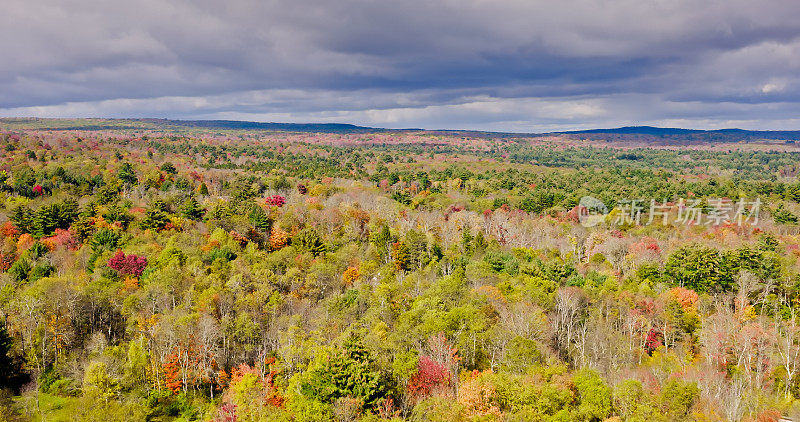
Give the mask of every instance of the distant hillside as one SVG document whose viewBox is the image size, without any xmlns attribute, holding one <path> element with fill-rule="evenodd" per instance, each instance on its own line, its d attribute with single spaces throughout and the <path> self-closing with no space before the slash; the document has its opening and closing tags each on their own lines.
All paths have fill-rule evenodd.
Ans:
<svg viewBox="0 0 800 422">
<path fill-rule="evenodd" d="M 389 129 L 366 127 L 341 123 L 288 123 L 256 122 L 225 120 L 194 120 L 144 119 L 100 119 L 96 118 L 78 119 L 19 118 L 0 118 L 0 129 L 20 130 L 25 129 L 50 130 L 168 130 L 195 129 L 232 130 L 289 132 L 328 133 L 369 133 L 393 131 Z M 397 130 L 398 131 L 419 130 L 419 129 Z"/>
<path fill-rule="evenodd" d="M 225 120 L 168 120 L 146 119 L 144 120 L 156 123 L 161 122 L 172 125 L 201 128 L 228 129 L 253 130 L 283 131 L 290 132 L 311 132 L 334 133 L 366 133 L 382 131 L 386 131 L 387 129 L 367 127 L 341 123 L 292 123 L 256 122 Z"/>
<path fill-rule="evenodd" d="M 746 141 L 769 140 L 800 140 L 800 131 L 766 131 L 735 129 L 703 130 L 676 128 L 664 128 L 648 126 L 630 126 L 610 129 L 595 129 L 574 131 L 557 132 L 553 134 L 572 135 L 580 135 L 585 138 L 596 139 L 606 138 L 610 135 L 617 139 L 626 138 L 658 138 L 674 140 L 699 141 Z"/>
<path fill-rule="evenodd" d="M 760 131 L 736 129 L 704 130 L 677 128 L 664 128 L 648 126 L 633 126 L 616 128 L 542 133 L 522 133 L 457 130 L 391 129 L 360 126 L 343 123 L 292 123 L 258 122 L 227 120 L 179 120 L 144 118 L 140 119 L 109 119 L 91 118 L 69 119 L 33 118 L 0 118 L 0 130 L 22 130 L 26 129 L 45 130 L 141 130 L 172 131 L 186 133 L 196 130 L 292 132 L 352 134 L 385 132 L 425 132 L 431 134 L 483 138 L 504 138 L 562 136 L 574 139 L 650 142 L 675 144 L 711 142 L 749 142 L 782 140 L 789 142 L 800 141 L 800 130 L 772 131 Z"/>
</svg>

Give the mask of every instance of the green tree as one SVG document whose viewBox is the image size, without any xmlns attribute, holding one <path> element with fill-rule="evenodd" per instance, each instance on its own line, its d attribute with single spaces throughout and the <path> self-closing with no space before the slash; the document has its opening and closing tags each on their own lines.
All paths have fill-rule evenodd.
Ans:
<svg viewBox="0 0 800 422">
<path fill-rule="evenodd" d="M 36 176 L 34 172 L 31 168 L 26 166 L 14 172 L 12 188 L 15 193 L 21 196 L 32 198 L 34 197 L 33 187 L 36 183 Z"/>
<path fill-rule="evenodd" d="M 95 361 L 88 364 L 85 371 L 84 380 L 84 387 L 94 392 L 106 402 L 117 396 L 120 391 L 120 384 L 118 380 L 110 375 L 107 366 L 104 362 Z"/>
<path fill-rule="evenodd" d="M 387 224 L 381 224 L 380 229 L 371 237 L 371 241 L 377 250 L 379 257 L 382 262 L 387 262 L 391 256 L 391 251 L 392 237 L 389 228 Z"/>
<path fill-rule="evenodd" d="M 78 216 L 78 204 L 74 199 L 69 199 L 62 202 L 43 206 L 34 213 L 30 220 L 30 232 L 36 237 L 43 237 L 50 236 L 54 233 L 56 229 L 67 229 Z"/>
<path fill-rule="evenodd" d="M 189 197 L 183 204 L 181 208 L 181 215 L 186 218 L 197 221 L 203 218 L 205 211 L 200 205 L 194 197 Z"/>
<path fill-rule="evenodd" d="M 165 211 L 166 207 L 163 201 L 157 200 L 152 205 L 145 213 L 144 219 L 140 222 L 140 227 L 143 229 L 162 230 L 169 222 L 169 217 Z"/>
<path fill-rule="evenodd" d="M 604 420 L 611 415 L 612 408 L 611 403 L 611 390 L 600 377 L 596 372 L 585 369 L 576 373 L 573 378 L 573 381 L 578 394 L 578 406 L 576 410 L 576 419 L 584 421 L 600 421 Z"/>
<path fill-rule="evenodd" d="M 653 400 L 644 390 L 641 383 L 636 380 L 629 379 L 622 382 L 617 386 L 614 395 L 614 406 L 616 411 L 625 421 L 636 422 L 662 421 L 665 422 L 668 420 L 658 407 L 653 405 Z"/>
<path fill-rule="evenodd" d="M 387 389 L 386 380 L 369 352 L 364 346 L 359 337 L 352 335 L 345 340 L 342 348 L 338 349 L 329 355 L 322 354 L 309 365 L 308 370 L 298 376 L 296 382 L 300 393 L 307 398 L 321 403 L 330 404 L 341 398 L 353 398 L 359 400 L 363 408 L 368 409 L 374 407 L 379 400 L 387 396 Z"/>
<path fill-rule="evenodd" d="M 269 233 L 272 226 L 272 222 L 268 215 L 263 208 L 255 204 L 253 204 L 249 213 L 248 217 L 253 226 L 265 233 Z"/>
<path fill-rule="evenodd" d="M 110 204 L 116 202 L 119 198 L 120 194 L 122 190 L 122 183 L 117 179 L 115 179 L 98 188 L 95 196 L 98 204 L 103 205 Z"/>
<path fill-rule="evenodd" d="M 23 205 L 19 205 L 13 209 L 9 217 L 9 218 L 17 229 L 22 233 L 30 233 L 33 228 L 33 220 L 34 214 L 27 206 Z"/>
<path fill-rule="evenodd" d="M 559 201 L 563 199 L 563 194 L 548 191 L 538 190 L 523 199 L 520 204 L 520 209 L 527 212 L 539 214 L 549 208 L 553 207 Z"/>
<path fill-rule="evenodd" d="M 700 391 L 696 383 L 690 383 L 675 379 L 669 379 L 664 384 L 661 391 L 660 397 L 662 409 L 668 420 L 673 421 L 677 421 L 688 420 L 690 410 L 696 401 L 700 396 Z"/>
<path fill-rule="evenodd" d="M 174 165 L 170 162 L 165 162 L 160 166 L 160 170 L 168 174 L 174 175 L 177 174 L 177 170 Z"/>
<path fill-rule="evenodd" d="M 124 385 L 129 388 L 134 388 L 146 386 L 147 376 L 147 372 L 149 363 L 148 354 L 143 345 L 141 340 L 132 340 L 128 346 L 127 359 L 124 367 L 123 380 Z"/>
<path fill-rule="evenodd" d="M 99 254 L 106 251 L 113 251 L 121 244 L 121 235 L 116 231 L 109 229 L 101 229 L 94 234 L 90 242 L 93 254 Z"/>
<path fill-rule="evenodd" d="M 731 266 L 718 250 L 707 246 L 694 244 L 683 246 L 671 254 L 667 259 L 665 265 L 665 272 L 678 284 L 699 292 L 728 291 L 732 288 L 733 280 Z"/>
<path fill-rule="evenodd" d="M 135 171 L 132 165 L 128 162 L 124 162 L 120 167 L 119 172 L 118 170 L 117 176 L 120 180 L 131 185 L 135 185 L 138 181 Z"/>
<path fill-rule="evenodd" d="M 22 283 L 28 280 L 30 272 L 33 268 L 29 260 L 24 257 L 20 257 L 14 262 L 8 270 L 8 274 L 12 277 L 12 279 L 18 283 Z"/>
<path fill-rule="evenodd" d="M 327 249 L 316 230 L 311 227 L 307 227 L 296 234 L 292 239 L 292 245 L 304 250 L 311 252 L 315 256 L 323 255 Z"/>
</svg>

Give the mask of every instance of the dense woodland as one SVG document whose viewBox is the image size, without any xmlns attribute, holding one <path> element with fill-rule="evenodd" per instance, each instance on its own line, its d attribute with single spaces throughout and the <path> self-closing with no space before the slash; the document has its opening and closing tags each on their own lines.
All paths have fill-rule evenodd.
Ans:
<svg viewBox="0 0 800 422">
<path fill-rule="evenodd" d="M 0 421 L 105 420 L 198 421 L 776 421 L 780 415 L 800 416 L 800 192 L 798 152 L 759 149 L 637 148 L 599 147 L 521 138 L 475 138 L 422 132 L 333 134 L 197 129 L 176 132 L 114 127 L 94 130 L 6 129 L 0 133 L 0 393 Z M 708 223 L 637 224 L 619 217 L 627 200 L 657 200 L 678 214 L 682 199 L 695 199 L 708 214 L 714 198 L 761 200 L 760 215 Z M 578 206 L 583 196 L 597 197 L 613 211 L 595 227 L 580 223 Z"/>
</svg>

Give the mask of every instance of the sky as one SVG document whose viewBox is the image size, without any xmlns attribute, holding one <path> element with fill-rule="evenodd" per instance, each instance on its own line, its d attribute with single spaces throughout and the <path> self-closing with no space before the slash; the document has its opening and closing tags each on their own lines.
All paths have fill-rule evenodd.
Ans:
<svg viewBox="0 0 800 422">
<path fill-rule="evenodd" d="M 800 129 L 800 0 L 420 0 L 3 0 L 0 15 L 0 116 L 222 119 L 275 122 L 336 122 L 390 128 L 467 129 L 517 132 L 535 132 L 640 125 L 694 128 Z"/>
</svg>

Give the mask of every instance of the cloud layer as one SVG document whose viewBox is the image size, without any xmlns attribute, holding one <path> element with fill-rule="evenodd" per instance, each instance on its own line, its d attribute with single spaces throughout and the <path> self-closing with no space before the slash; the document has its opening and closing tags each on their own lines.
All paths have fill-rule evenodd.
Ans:
<svg viewBox="0 0 800 422">
<path fill-rule="evenodd" d="M 765 129 L 798 129 L 800 88 L 800 2 L 792 0 L 600 0 L 415 0 L 393 1 L 363 0 L 169 0 L 5 0 L 0 22 L 0 116 L 221 118 L 267 121 L 332 121 L 391 127 L 457 128 L 514 131 L 537 131 L 637 124 L 675 125 L 706 128 L 737 127 Z"/>
</svg>

